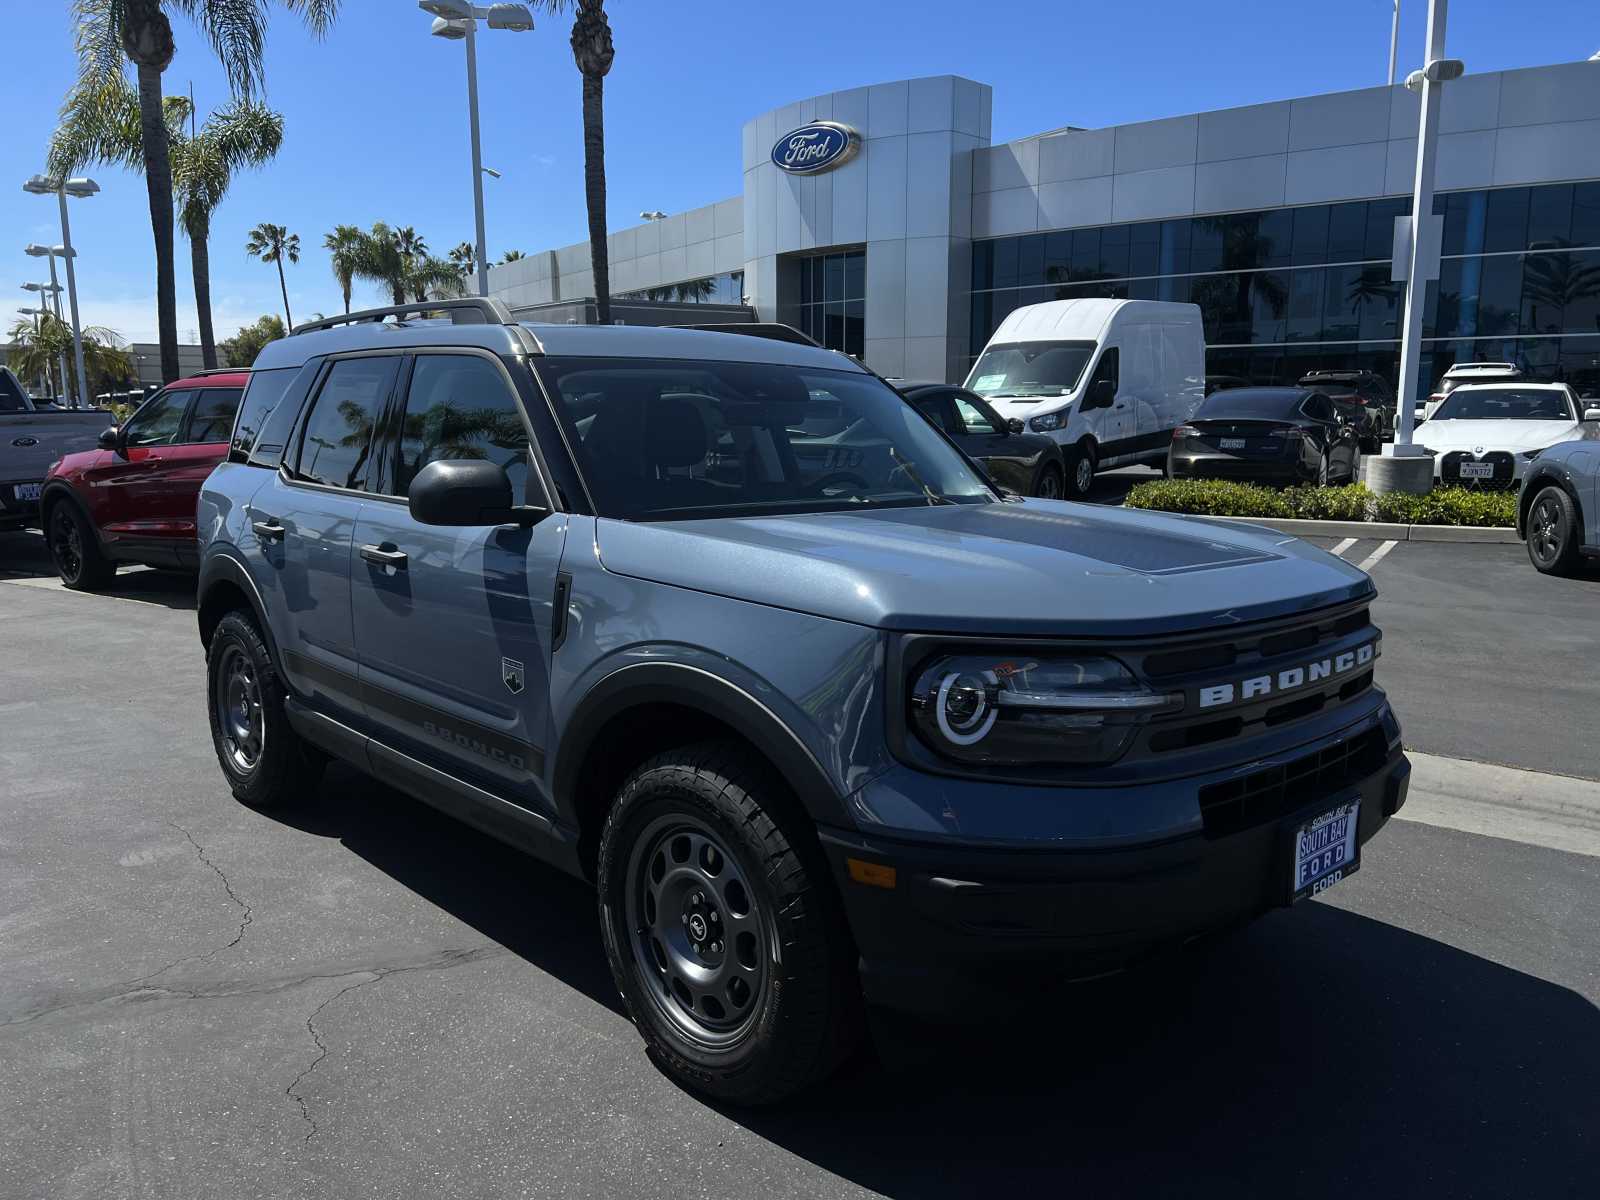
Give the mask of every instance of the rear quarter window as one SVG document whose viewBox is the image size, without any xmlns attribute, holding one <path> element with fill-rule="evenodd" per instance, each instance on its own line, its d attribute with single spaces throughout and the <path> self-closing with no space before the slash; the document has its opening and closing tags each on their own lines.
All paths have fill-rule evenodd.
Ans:
<svg viewBox="0 0 1600 1200">
<path fill-rule="evenodd" d="M 266 422 L 299 372 L 298 367 L 253 372 L 239 405 L 237 416 L 233 425 L 229 457 L 234 461 L 250 461 Z"/>
</svg>

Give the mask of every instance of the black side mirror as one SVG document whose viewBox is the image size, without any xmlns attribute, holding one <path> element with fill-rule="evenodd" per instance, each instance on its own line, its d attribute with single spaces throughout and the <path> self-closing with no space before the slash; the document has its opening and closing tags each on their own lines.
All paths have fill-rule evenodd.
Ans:
<svg viewBox="0 0 1600 1200">
<path fill-rule="evenodd" d="M 1009 418 L 1006 423 L 1006 427 L 1009 433 L 1015 435 L 1025 433 L 1025 425 L 1022 419 L 1018 418 Z"/>
<path fill-rule="evenodd" d="M 438 460 L 425 465 L 413 480 L 408 491 L 408 505 L 411 516 L 420 523 L 435 526 L 465 527 L 513 524 L 529 527 L 548 515 L 549 510 L 538 506 L 513 506 L 511 480 L 502 466 L 485 460 Z"/>
<path fill-rule="evenodd" d="M 122 447 L 121 438 L 121 432 L 118 426 L 113 425 L 103 429 L 98 438 L 97 443 L 98 449 L 121 452 Z"/>
</svg>

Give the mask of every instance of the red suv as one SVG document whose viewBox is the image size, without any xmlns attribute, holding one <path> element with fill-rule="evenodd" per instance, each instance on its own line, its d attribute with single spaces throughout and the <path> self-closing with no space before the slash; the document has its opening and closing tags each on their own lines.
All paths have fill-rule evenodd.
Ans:
<svg viewBox="0 0 1600 1200">
<path fill-rule="evenodd" d="M 202 482 L 226 455 L 236 412 L 250 372 L 226 369 L 179 380 L 149 398 L 123 425 L 103 432 L 98 449 L 66 455 L 48 471 L 41 494 L 42 523 L 54 563 L 66 587 L 91 591 L 109 584 L 119 563 L 130 562 L 165 568 L 198 569 L 196 505 Z"/>
</svg>

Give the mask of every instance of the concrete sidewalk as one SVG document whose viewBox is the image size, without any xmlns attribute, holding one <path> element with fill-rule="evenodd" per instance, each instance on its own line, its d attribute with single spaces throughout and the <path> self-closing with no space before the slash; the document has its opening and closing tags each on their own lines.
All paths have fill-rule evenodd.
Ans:
<svg viewBox="0 0 1600 1200">
<path fill-rule="evenodd" d="M 1414 768 L 1409 798 L 1397 818 L 1600 858 L 1600 782 L 1407 751 Z"/>
</svg>

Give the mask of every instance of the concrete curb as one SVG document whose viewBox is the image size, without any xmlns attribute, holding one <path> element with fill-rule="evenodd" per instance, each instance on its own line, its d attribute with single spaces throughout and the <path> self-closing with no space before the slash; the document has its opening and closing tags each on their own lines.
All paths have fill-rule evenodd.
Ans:
<svg viewBox="0 0 1600 1200">
<path fill-rule="evenodd" d="M 1383 540 L 1447 543 L 1516 544 L 1521 542 L 1514 528 L 1398 524 L 1394 523 L 1243 517 L 1218 517 L 1206 516 L 1202 519 L 1234 521 L 1263 526 L 1296 536 L 1349 537 Z"/>
</svg>

